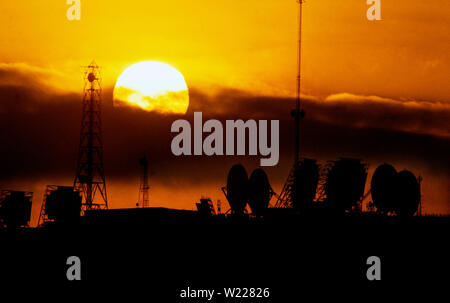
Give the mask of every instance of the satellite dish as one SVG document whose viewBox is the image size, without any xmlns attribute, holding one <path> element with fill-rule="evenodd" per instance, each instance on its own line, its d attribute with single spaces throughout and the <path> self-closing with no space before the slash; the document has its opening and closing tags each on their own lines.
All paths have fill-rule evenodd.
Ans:
<svg viewBox="0 0 450 303">
<path fill-rule="evenodd" d="M 327 200 L 331 209 L 340 212 L 351 210 L 360 201 L 364 194 L 364 189 L 367 176 L 367 166 L 362 163 L 360 159 L 348 158 L 342 158 L 339 160 L 334 162 L 334 165 L 328 173 L 325 189 Z"/>
<path fill-rule="evenodd" d="M 226 196 L 231 208 L 232 212 L 238 214 L 242 214 L 246 206 L 248 199 L 248 176 L 246 171 L 244 167 L 240 164 L 236 164 L 230 169 L 227 180 L 227 194 Z"/>
<path fill-rule="evenodd" d="M 319 167 L 316 160 L 312 159 L 305 158 L 295 170 L 294 173 L 294 181 L 292 193 L 292 203 L 294 208 L 303 211 L 309 210 L 312 206 L 313 200 L 315 197 L 318 183 L 319 175 Z"/>
<path fill-rule="evenodd" d="M 252 213 L 258 216 L 262 215 L 269 204 L 272 194 L 271 187 L 267 176 L 263 169 L 259 168 L 254 170 L 251 175 L 249 181 L 249 198 L 248 203 L 252 211 Z"/>
<path fill-rule="evenodd" d="M 391 165 L 386 163 L 377 167 L 372 177 L 371 184 L 371 191 L 372 199 L 378 211 L 385 212 L 393 211 L 395 207 L 395 200 L 396 184 L 397 172 L 395 168 Z"/>
<path fill-rule="evenodd" d="M 89 73 L 88 77 L 88 81 L 90 82 L 94 82 L 92 81 L 96 80 L 96 78 L 95 74 L 91 72 L 92 73 Z"/>
<path fill-rule="evenodd" d="M 404 170 L 399 172 L 396 178 L 396 187 L 395 204 L 396 208 L 395 211 L 397 215 L 402 216 L 412 216 L 417 210 L 421 199 L 420 186 L 415 176 L 411 171 Z"/>
</svg>

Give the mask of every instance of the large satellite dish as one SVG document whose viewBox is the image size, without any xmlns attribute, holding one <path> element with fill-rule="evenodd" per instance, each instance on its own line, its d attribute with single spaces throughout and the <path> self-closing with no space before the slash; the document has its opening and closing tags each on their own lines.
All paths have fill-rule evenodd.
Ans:
<svg viewBox="0 0 450 303">
<path fill-rule="evenodd" d="M 372 199 L 378 211 L 386 213 L 395 210 L 395 204 L 396 182 L 397 172 L 395 168 L 391 165 L 386 163 L 377 167 L 372 177 L 371 184 L 371 193 Z"/>
<path fill-rule="evenodd" d="M 296 209 L 303 211 L 308 211 L 312 206 L 314 197 L 315 199 L 319 176 L 319 167 L 316 160 L 312 159 L 305 158 L 295 170 L 294 173 L 294 180 L 292 192 L 292 206 Z"/>
<path fill-rule="evenodd" d="M 249 198 L 248 203 L 252 211 L 252 213 L 258 216 L 261 216 L 267 208 L 272 195 L 271 187 L 267 176 L 263 169 L 259 168 L 254 170 L 251 175 L 249 181 Z"/>
<path fill-rule="evenodd" d="M 90 82 L 92 82 L 97 79 L 96 78 L 95 74 L 91 72 L 91 73 L 88 74 L 88 81 Z"/>
<path fill-rule="evenodd" d="M 232 212 L 236 214 L 240 214 L 244 212 L 248 199 L 248 176 L 246 171 L 244 167 L 240 164 L 236 164 L 230 169 L 227 180 L 227 191 L 226 196 L 231 208 Z"/>
<path fill-rule="evenodd" d="M 331 209 L 338 212 L 342 212 L 356 207 L 358 202 L 360 201 L 364 194 L 364 189 L 367 176 L 367 166 L 362 163 L 360 159 L 348 158 L 342 158 L 339 160 L 334 162 L 333 166 L 328 173 L 325 189 L 327 200 Z"/>
<path fill-rule="evenodd" d="M 402 216 L 412 216 L 417 210 L 421 199 L 420 186 L 415 176 L 411 171 L 404 170 L 399 172 L 397 176 L 395 201 L 396 209 L 395 211 L 397 215 Z"/>
</svg>

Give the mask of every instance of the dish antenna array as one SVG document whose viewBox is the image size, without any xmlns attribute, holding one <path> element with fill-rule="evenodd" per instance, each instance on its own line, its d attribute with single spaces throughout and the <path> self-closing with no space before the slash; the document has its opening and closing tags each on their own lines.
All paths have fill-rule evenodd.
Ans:
<svg viewBox="0 0 450 303">
<path fill-rule="evenodd" d="M 274 194 L 267 176 L 263 169 L 255 169 L 252 173 L 249 178 L 245 169 L 241 164 L 236 164 L 231 168 L 227 177 L 227 183 L 226 187 L 222 187 L 222 190 L 229 203 L 231 214 L 236 215 L 242 215 L 247 213 L 246 206 L 249 205 L 253 215 L 259 217 L 263 216 L 269 205 L 270 200 Z"/>
<path fill-rule="evenodd" d="M 294 160 L 294 164 L 291 170 L 275 205 L 276 208 L 285 207 L 292 207 L 293 203 L 292 198 L 292 193 L 294 185 L 295 177 L 295 172 L 300 166 L 300 121 L 304 116 L 304 111 L 301 107 L 301 101 L 300 97 L 301 89 L 301 40 L 302 32 L 301 28 L 302 22 L 302 5 L 304 2 L 304 0 L 297 0 L 299 7 L 299 17 L 298 40 L 298 50 L 297 75 L 296 108 L 291 111 L 291 115 L 294 119 L 295 123 L 295 133 Z"/>
</svg>

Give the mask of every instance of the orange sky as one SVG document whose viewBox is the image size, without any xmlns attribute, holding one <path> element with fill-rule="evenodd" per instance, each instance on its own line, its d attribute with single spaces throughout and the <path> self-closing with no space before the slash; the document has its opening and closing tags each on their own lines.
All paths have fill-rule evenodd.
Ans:
<svg viewBox="0 0 450 303">
<path fill-rule="evenodd" d="M 143 60 L 158 60 L 171 64 L 184 74 L 189 86 L 221 85 L 269 94 L 293 95 L 295 91 L 297 16 L 297 1 L 260 0 L 232 1 L 179 0 L 169 1 L 130 0 L 126 1 L 94 0 L 82 1 L 81 21 L 67 21 L 66 16 L 67 4 L 64 0 L 18 1 L 1 1 L 0 8 L 2 15 L 0 22 L 0 62 L 24 62 L 33 66 L 52 69 L 60 73 L 58 86 L 78 90 L 80 86 L 79 66 L 89 63 L 93 58 L 102 66 L 106 85 L 112 85 L 122 70 L 130 64 Z M 360 0 L 337 1 L 331 0 L 310 0 L 304 6 L 303 93 L 319 96 L 345 92 L 408 99 L 447 101 L 450 88 L 447 84 L 450 65 L 450 4 L 447 0 L 424 1 L 420 0 L 382 1 L 382 21 L 370 22 L 366 19 L 366 1 Z"/>
<path fill-rule="evenodd" d="M 80 66 L 89 64 L 93 58 L 103 67 L 104 87 L 111 88 L 122 71 L 131 64 L 146 60 L 158 60 L 172 65 L 184 75 L 188 86 L 204 91 L 216 87 L 239 89 L 259 95 L 295 96 L 297 37 L 297 2 L 293 0 L 243 0 L 239 1 L 183 0 L 164 1 L 142 0 L 117 1 L 109 0 L 82 0 L 81 21 L 67 21 L 66 16 L 67 5 L 65 0 L 17 0 L 0 2 L 0 66 L 2 70 L 10 68 L 32 74 L 41 75 L 40 81 L 63 90 L 80 92 L 83 82 Z M 448 83 L 450 66 L 450 2 L 446 0 L 425 1 L 421 0 L 382 0 L 382 21 L 369 22 L 366 18 L 366 0 L 309 0 L 304 4 L 303 23 L 302 93 L 327 101 L 331 101 L 334 94 L 349 94 L 381 97 L 394 100 L 425 101 L 423 106 L 439 102 L 449 104 L 450 87 Z M 425 189 L 432 193 L 435 186 L 440 188 L 439 196 L 450 180 L 438 180 L 431 177 L 424 184 Z M 152 186 L 152 200 L 165 200 L 166 189 L 155 181 Z M 112 193 L 112 198 L 128 194 L 135 186 L 135 181 L 130 181 L 130 185 Z M 213 198 L 224 198 L 217 187 Z M 449 127 L 444 125 L 441 133 L 447 136 Z M 412 132 L 422 133 L 425 131 L 412 128 Z M 205 190 L 196 188 L 194 195 Z M 53 182 L 41 180 L 40 189 L 42 184 Z M 114 201 L 113 206 L 123 206 Z M 284 178 L 276 181 L 281 184 Z M 41 201 L 40 193 L 36 200 Z"/>
</svg>

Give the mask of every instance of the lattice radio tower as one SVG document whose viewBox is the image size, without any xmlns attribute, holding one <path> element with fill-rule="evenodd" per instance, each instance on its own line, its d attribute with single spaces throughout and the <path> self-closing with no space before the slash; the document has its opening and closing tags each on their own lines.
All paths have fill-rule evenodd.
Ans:
<svg viewBox="0 0 450 303">
<path fill-rule="evenodd" d="M 82 207 L 82 211 L 94 209 L 107 209 L 108 205 L 103 163 L 103 150 L 101 126 L 101 86 L 100 67 L 93 62 L 88 66 L 84 67 L 84 85 L 83 106 L 79 149 L 76 176 L 74 182 L 74 187 L 83 195 Z"/>
<path fill-rule="evenodd" d="M 138 203 L 137 205 L 142 207 L 144 208 L 148 207 L 149 203 L 149 195 L 148 174 L 148 162 L 146 156 L 145 156 L 139 160 L 139 164 L 141 165 L 143 172 L 141 177 L 139 193 Z"/>
<path fill-rule="evenodd" d="M 299 17 L 298 40 L 297 77 L 296 104 L 296 108 L 291 111 L 291 115 L 294 119 L 295 123 L 294 154 L 294 164 L 283 187 L 281 194 L 278 197 L 275 207 L 292 207 L 292 192 L 294 180 L 294 176 L 295 170 L 299 167 L 300 155 L 300 122 L 304 115 L 304 111 L 301 107 L 301 101 L 300 97 L 301 89 L 301 42 L 302 32 L 301 28 L 302 24 L 302 4 L 306 1 L 302 0 L 297 0 L 299 7 Z"/>
</svg>

